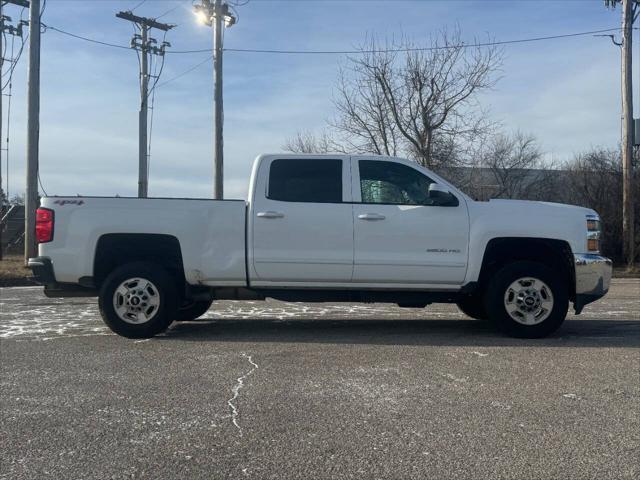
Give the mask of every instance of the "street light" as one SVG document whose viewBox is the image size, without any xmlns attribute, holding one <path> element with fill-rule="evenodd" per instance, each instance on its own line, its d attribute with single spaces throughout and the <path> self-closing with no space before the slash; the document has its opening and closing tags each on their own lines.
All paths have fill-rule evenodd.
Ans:
<svg viewBox="0 0 640 480">
<path fill-rule="evenodd" d="M 203 5 L 194 5 L 194 13 L 199 24 L 210 26 L 212 25 L 212 17 L 211 13 L 209 13 L 207 8 Z"/>
<path fill-rule="evenodd" d="M 216 5 L 211 3 L 209 0 L 203 0 L 203 3 L 199 5 L 194 5 L 194 13 L 199 23 L 203 25 L 212 26 L 214 20 L 216 16 Z M 222 19 L 224 23 L 225 27 L 229 28 L 237 22 L 236 18 L 231 12 L 228 4 L 221 4 L 219 8 Z"/>
</svg>

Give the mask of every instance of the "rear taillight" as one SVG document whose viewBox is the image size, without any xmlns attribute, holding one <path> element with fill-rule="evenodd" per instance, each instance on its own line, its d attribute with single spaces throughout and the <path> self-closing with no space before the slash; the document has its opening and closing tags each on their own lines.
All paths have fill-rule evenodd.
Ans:
<svg viewBox="0 0 640 480">
<path fill-rule="evenodd" d="M 54 226 L 54 213 L 52 210 L 45 208 L 38 208 L 36 212 L 36 238 L 38 243 L 46 243 L 53 240 Z"/>
</svg>

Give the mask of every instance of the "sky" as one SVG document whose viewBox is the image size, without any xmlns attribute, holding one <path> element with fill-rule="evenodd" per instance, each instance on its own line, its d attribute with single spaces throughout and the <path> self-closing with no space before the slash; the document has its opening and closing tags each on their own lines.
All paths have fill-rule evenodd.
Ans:
<svg viewBox="0 0 640 480">
<path fill-rule="evenodd" d="M 239 22 L 225 32 L 225 48 L 253 49 L 340 50 L 357 48 L 369 34 L 385 40 L 401 34 L 427 46 L 430 35 L 445 27 L 459 26 L 465 39 L 489 36 L 501 41 L 572 33 L 620 27 L 620 10 L 607 10 L 601 0 L 464 1 L 450 0 L 353 0 L 252 0 L 237 8 Z M 47 29 L 42 36 L 40 155 L 40 178 L 47 195 L 110 195 L 133 196 L 137 194 L 139 86 L 137 57 L 133 50 L 97 45 Z M 505 131 L 522 131 L 536 136 L 547 159 L 562 161 L 593 146 L 617 147 L 620 133 L 620 54 L 608 38 L 585 36 L 505 46 L 501 81 L 480 99 L 493 119 L 501 122 Z M 321 131 L 335 112 L 332 101 L 338 70 L 347 61 L 344 55 L 284 55 L 226 52 L 224 58 L 224 104 L 225 198 L 245 198 L 252 162 L 258 154 L 282 151 L 283 144 L 299 130 Z M 213 88 L 212 68 L 208 53 L 180 54 L 168 54 L 155 97 L 150 162 L 149 197 L 212 197 Z M 114 17 L 118 11 L 134 9 L 142 0 L 48 0 L 42 20 L 45 24 L 78 35 L 118 45 L 128 45 L 133 32 L 131 23 Z M 195 21 L 190 0 L 147 0 L 133 12 L 150 18 L 165 14 L 160 21 L 178 25 L 166 35 L 173 51 L 211 48 L 213 30 Z M 12 76 L 9 158 L 9 195 L 25 190 L 27 52 L 26 48 Z M 10 4 L 3 12 L 17 22 L 22 8 Z M 3 98 L 3 138 L 7 136 L 7 89 Z M 634 85 L 636 117 L 640 109 L 640 89 Z M 6 188 L 6 157 L 3 152 L 3 184 Z M 636 34 L 634 56 L 640 52 L 640 39 Z M 638 78 L 640 60 L 636 60 L 634 75 Z M 175 78 L 203 61 L 201 66 L 182 76 Z M 4 57 L 11 56 L 10 42 Z M 153 36 L 161 41 L 161 31 Z"/>
</svg>

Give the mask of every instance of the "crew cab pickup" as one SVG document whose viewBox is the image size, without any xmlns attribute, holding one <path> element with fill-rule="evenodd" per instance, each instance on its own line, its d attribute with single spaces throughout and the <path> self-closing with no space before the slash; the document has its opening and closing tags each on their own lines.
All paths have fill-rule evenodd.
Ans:
<svg viewBox="0 0 640 480">
<path fill-rule="evenodd" d="M 473 318 L 490 320 L 508 335 L 533 338 L 549 335 L 563 323 L 571 301 L 576 313 L 608 292 L 612 270 L 611 261 L 599 255 L 600 219 L 594 210 L 561 204 L 508 200 L 474 201 L 440 176 L 408 160 L 375 156 L 274 154 L 258 156 L 252 169 L 248 201 L 146 198 L 44 197 L 37 212 L 36 236 L 39 242 L 39 256 L 28 263 L 48 296 L 97 296 L 104 321 L 116 333 L 131 338 L 150 337 L 168 328 L 173 321 L 192 320 L 204 314 L 216 299 L 275 299 L 310 302 L 392 302 L 404 307 L 422 308 L 433 302 L 456 303 L 464 313 Z"/>
</svg>

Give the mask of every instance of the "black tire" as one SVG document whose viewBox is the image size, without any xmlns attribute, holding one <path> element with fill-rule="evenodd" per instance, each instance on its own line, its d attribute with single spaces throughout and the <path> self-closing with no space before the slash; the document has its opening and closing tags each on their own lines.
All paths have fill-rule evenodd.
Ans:
<svg viewBox="0 0 640 480">
<path fill-rule="evenodd" d="M 102 317 L 107 326 L 115 333 L 128 338 L 149 338 L 166 330 L 175 318 L 179 298 L 175 282 L 165 269 L 153 263 L 141 262 L 134 262 L 122 266 L 116 269 L 106 278 L 101 287 L 99 297 L 99 306 Z M 122 315 L 130 319 L 126 322 L 116 311 L 116 303 L 120 304 L 122 309 L 144 309 L 149 297 L 154 304 L 153 308 L 139 313 L 145 316 L 149 314 L 150 318 L 137 324 L 131 323 L 136 313 L 127 311 Z M 141 279 L 151 283 L 146 286 L 134 281 L 125 286 L 127 292 L 134 292 L 126 295 L 117 292 L 118 288 L 129 279 Z M 126 296 L 137 296 L 137 303 L 133 304 L 133 297 L 125 301 Z M 133 291 L 139 287 L 145 289 Z"/>
<path fill-rule="evenodd" d="M 559 328 L 565 319 L 568 309 L 568 290 L 561 274 L 542 264 L 528 261 L 519 261 L 505 266 L 495 274 L 489 283 L 485 296 L 485 307 L 490 319 L 494 322 L 499 329 L 508 335 L 519 338 L 540 338 L 548 336 Z M 546 310 L 536 310 L 539 314 L 530 313 L 535 317 L 545 318 L 538 323 L 527 325 L 515 320 L 507 311 L 506 298 L 509 288 L 514 282 L 527 277 L 540 280 L 548 287 L 541 290 L 540 299 L 552 298 L 552 305 Z M 518 297 L 511 292 L 509 304 L 518 306 Z M 513 313 L 516 317 L 525 315 L 519 310 Z M 519 285 L 528 285 L 526 281 Z M 526 307 L 523 301 L 519 304 Z"/>
<path fill-rule="evenodd" d="M 482 296 L 478 295 L 471 295 L 460 298 L 457 304 L 458 308 L 466 315 L 472 318 L 479 320 L 486 320 L 488 317 L 484 304 L 484 300 Z"/>
<path fill-rule="evenodd" d="M 205 301 L 196 301 L 188 302 L 182 305 L 177 311 L 175 321 L 191 321 L 196 319 L 203 315 L 208 311 L 212 304 L 214 300 L 207 300 Z"/>
</svg>

